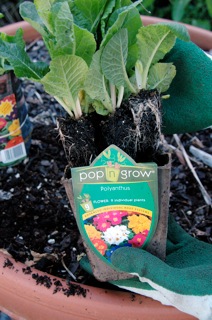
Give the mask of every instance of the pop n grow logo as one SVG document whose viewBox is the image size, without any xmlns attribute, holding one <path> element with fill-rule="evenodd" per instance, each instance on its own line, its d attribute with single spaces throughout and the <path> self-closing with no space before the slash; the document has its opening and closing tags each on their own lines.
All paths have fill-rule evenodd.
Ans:
<svg viewBox="0 0 212 320">
<path fill-rule="evenodd" d="M 136 163 L 118 147 L 111 145 L 97 157 L 90 167 L 71 168 L 78 227 L 87 245 L 99 258 L 103 259 L 106 263 L 110 263 L 110 258 L 113 251 L 122 246 L 129 246 L 145 248 L 148 243 L 154 234 L 158 219 L 158 190 L 157 167 L 156 163 Z"/>
</svg>

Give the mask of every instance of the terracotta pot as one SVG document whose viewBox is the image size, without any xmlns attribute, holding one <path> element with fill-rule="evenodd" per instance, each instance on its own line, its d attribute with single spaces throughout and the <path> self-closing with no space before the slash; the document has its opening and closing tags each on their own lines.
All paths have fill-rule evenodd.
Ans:
<svg viewBox="0 0 212 320">
<path fill-rule="evenodd" d="M 23 269 L 27 266 L 10 258 L 9 259 L 13 264 L 9 267 L 4 267 L 6 259 L 9 257 L 1 251 L 0 256 L 0 310 L 6 313 L 14 319 L 23 320 L 50 320 L 48 319 L 57 320 L 77 320 L 84 319 L 91 320 L 98 319 L 105 320 L 112 319 L 133 320 L 137 319 L 154 320 L 166 319 L 173 320 L 189 320 L 195 318 L 172 307 L 165 306 L 158 302 L 146 297 L 126 292 L 114 290 L 108 290 L 82 285 L 80 286 L 87 290 L 85 298 L 81 295 L 71 296 L 67 297 L 62 290 L 54 294 L 55 285 L 54 284 L 56 280 L 60 280 L 64 289 L 67 287 L 65 281 L 33 269 L 32 273 L 44 276 L 48 276 L 52 283 L 52 287 L 48 288 L 43 285 L 36 285 L 36 281 L 31 274 L 24 274 Z M 193 41 L 198 45 L 204 49 L 212 49 L 212 33 L 198 28 L 187 26 Z M 6 32 L 12 36 L 19 27 L 23 28 L 25 40 L 29 42 L 41 37 L 27 22 L 20 22 L 0 28 L 0 32 Z M 150 17 L 142 17 L 144 25 L 162 20 Z"/>
<path fill-rule="evenodd" d="M 184 24 L 187 28 L 190 35 L 192 41 L 204 50 L 208 50 L 212 49 L 212 32 L 207 30 L 190 25 L 186 24 Z M 40 38 L 40 37 L 39 33 L 32 28 L 27 22 L 23 21 L 19 22 L 0 28 L 1 33 L 2 32 L 6 32 L 7 34 L 14 35 L 16 31 L 19 27 L 23 28 L 24 32 L 24 39 L 29 42 L 35 40 L 36 38 Z M 169 21 L 169 20 L 148 16 L 141 16 L 144 25 L 146 25 L 160 22 L 164 22 Z"/>
</svg>

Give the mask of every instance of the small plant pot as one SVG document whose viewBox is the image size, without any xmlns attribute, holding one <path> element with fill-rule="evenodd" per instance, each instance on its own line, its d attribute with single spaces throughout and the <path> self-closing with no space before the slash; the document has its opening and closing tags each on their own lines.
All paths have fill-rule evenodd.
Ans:
<svg viewBox="0 0 212 320">
<path fill-rule="evenodd" d="M 157 227 L 153 236 L 146 248 L 146 250 L 156 256 L 162 260 L 165 260 L 166 254 L 166 246 L 167 238 L 168 224 L 170 189 L 171 165 L 171 158 L 170 154 L 165 154 L 163 157 L 164 164 L 158 167 L 158 188 L 159 210 Z M 88 258 L 89 258 L 93 273 L 96 278 L 101 281 L 112 280 L 130 279 L 132 276 L 128 274 L 123 272 L 119 272 L 115 270 L 110 266 L 106 264 L 96 256 L 86 243 L 85 239 L 82 238 Z M 73 212 L 76 219 L 76 210 L 74 202 L 72 179 L 63 178 L 62 183 L 65 188 L 68 199 Z M 106 171 L 106 177 L 107 175 L 107 169 Z"/>
<path fill-rule="evenodd" d="M 34 269 L 32 272 L 27 272 L 25 265 L 10 258 L 7 254 L 2 251 L 0 254 L 0 271 L 1 275 L 0 286 L 0 310 L 6 313 L 15 320 L 57 320 L 61 319 L 66 320 L 78 320 L 82 319 L 93 320 L 98 319 L 105 320 L 112 319 L 133 320 L 138 319 L 153 320 L 160 320 L 164 319 L 175 320 L 190 320 L 195 318 L 178 310 L 174 307 L 162 305 L 161 303 L 146 297 L 128 292 L 116 290 L 111 290 L 82 285 L 78 286 L 82 289 L 83 294 L 68 297 L 65 293 L 67 288 L 65 281 Z M 21 22 L 0 28 L 0 32 L 5 32 L 13 35 L 19 27 L 23 28 L 25 40 L 32 41 L 39 38 L 39 34 L 26 22 Z M 212 46 L 212 33 L 188 26 L 188 30 L 192 32 L 192 40 L 204 49 L 210 49 Z M 48 280 L 49 285 L 40 285 L 36 280 L 38 276 Z M 143 24 L 159 22 L 154 18 L 148 21 L 149 17 L 143 17 Z M 61 284 L 60 289 L 56 290 L 57 280 Z M 161 229 L 157 236 L 159 240 L 160 233 L 167 232 Z M 163 191 L 168 192 L 168 185 Z M 201 32 L 202 38 L 198 39 Z M 168 179 L 169 174 L 164 179 Z M 163 192 L 161 188 L 162 195 L 163 197 Z"/>
</svg>

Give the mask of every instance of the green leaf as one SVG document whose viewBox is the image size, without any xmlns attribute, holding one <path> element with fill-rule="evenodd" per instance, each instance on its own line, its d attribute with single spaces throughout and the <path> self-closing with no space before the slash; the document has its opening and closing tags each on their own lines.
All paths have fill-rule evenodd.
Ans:
<svg viewBox="0 0 212 320">
<path fill-rule="evenodd" d="M 108 93 L 107 89 L 106 80 L 102 72 L 100 63 L 101 51 L 99 50 L 94 54 L 92 62 L 88 72 L 86 81 L 85 82 L 84 88 L 87 94 L 94 100 L 96 100 L 95 103 L 93 100 L 93 105 L 97 112 L 101 114 L 104 113 L 112 112 L 113 109 L 112 102 Z M 102 103 L 97 103 L 97 100 L 100 102 Z"/>
<path fill-rule="evenodd" d="M 0 18 L 3 18 L 4 16 L 5 15 L 0 12 Z"/>
<path fill-rule="evenodd" d="M 69 5 L 67 1 L 59 2 L 52 5 L 51 12 L 51 17 L 53 32 L 52 36 L 47 40 L 47 45 L 50 55 L 52 59 L 58 56 L 63 55 L 70 54 L 77 55 L 83 58 L 86 62 L 89 65 L 96 48 L 96 43 L 93 34 L 87 30 L 81 28 L 74 24 L 73 16 L 70 10 Z"/>
<path fill-rule="evenodd" d="M 173 35 L 181 40 L 185 41 L 189 41 L 190 39 L 190 37 L 187 29 L 184 25 L 180 23 L 170 22 L 162 22 L 155 25 L 157 25 L 166 26 L 168 30 L 173 33 Z"/>
<path fill-rule="evenodd" d="M 73 55 L 65 55 L 63 56 L 59 56 L 52 60 L 50 64 L 50 72 L 40 81 L 44 86 L 45 90 L 51 95 L 55 97 L 62 105 L 69 114 L 72 114 L 72 110 L 76 117 L 77 109 L 77 103 L 78 95 L 79 91 L 83 88 L 88 69 L 87 65 L 83 59 L 77 56 Z"/>
<path fill-rule="evenodd" d="M 9 64 L 8 63 L 5 59 L 0 57 L 0 75 L 4 74 L 5 72 L 13 70 L 13 67 Z"/>
<path fill-rule="evenodd" d="M 174 0 L 173 2 L 172 0 L 172 5 L 171 7 L 172 11 L 171 15 L 172 13 L 172 20 L 179 21 L 181 21 L 185 13 L 185 10 L 188 5 L 191 1 L 192 0 Z"/>
<path fill-rule="evenodd" d="M 26 21 L 31 24 L 32 27 L 40 33 L 43 37 L 47 37 L 48 36 L 48 32 L 46 27 L 43 21 L 40 17 L 34 4 L 28 1 L 24 2 L 25 3 L 20 4 L 19 11 L 22 18 Z"/>
<path fill-rule="evenodd" d="M 23 40 L 23 33 L 22 29 L 18 29 L 15 36 L 5 36 L 3 40 L 0 36 L 0 56 L 7 60 L 14 69 L 14 71 L 17 77 L 24 77 L 36 81 L 40 80 L 48 71 L 48 66 L 44 63 L 40 62 L 36 63 L 31 62 L 31 61 L 25 50 L 25 43 Z"/>
<path fill-rule="evenodd" d="M 53 32 L 53 30 L 51 18 L 51 10 L 52 4 L 56 1 L 52 0 L 44 0 L 46 1 L 40 0 L 34 0 L 34 3 L 37 10 L 39 16 L 46 26 L 50 32 Z"/>
<path fill-rule="evenodd" d="M 148 84 L 147 82 L 148 89 L 157 89 L 160 93 L 167 91 L 172 81 L 176 74 L 176 70 L 175 66 L 171 63 L 156 63 L 155 65 L 150 68 L 148 79 Z"/>
<path fill-rule="evenodd" d="M 121 13 L 126 11 L 129 7 L 130 10 L 130 6 L 133 6 L 135 8 L 137 6 L 137 2 L 136 4 L 133 4 L 131 0 L 117 0 L 115 6 L 115 7 L 107 22 L 107 28 L 109 29 L 116 21 Z M 133 1 L 136 2 L 138 1 Z"/>
<path fill-rule="evenodd" d="M 208 12 L 211 18 L 212 18 L 212 1 L 210 0 L 206 0 L 206 4 L 207 6 Z"/>
<path fill-rule="evenodd" d="M 93 100 L 92 103 L 92 105 L 94 109 L 96 112 L 97 113 L 103 116 L 107 115 L 109 114 L 109 110 L 105 108 L 105 106 L 101 101 L 97 100 Z"/>
<path fill-rule="evenodd" d="M 60 2 L 55 4 L 54 4 L 51 9 L 51 16 L 54 39 L 53 39 L 49 43 L 49 51 L 52 58 L 53 58 L 60 55 L 71 54 L 75 54 L 76 46 L 74 31 L 74 27 L 73 18 L 69 7 L 68 2 Z"/>
<path fill-rule="evenodd" d="M 116 4 L 116 0 L 109 0 L 107 3 L 107 4 L 105 8 L 104 13 L 101 19 L 101 29 L 102 37 L 103 39 L 106 33 L 106 25 L 108 18 L 113 11 L 114 8 Z"/>
<path fill-rule="evenodd" d="M 134 88 L 130 82 L 126 70 L 126 65 L 128 53 L 128 34 L 126 29 L 121 29 L 112 37 L 103 50 L 101 60 L 101 65 L 103 73 L 110 83 L 118 87 L 123 86 L 128 88 L 131 92 L 135 92 Z"/>
<path fill-rule="evenodd" d="M 89 31 L 95 34 L 97 28 L 104 11 L 105 6 L 107 2 L 107 0 L 74 0 L 75 7 L 74 5 L 72 8 L 73 14 L 75 18 L 75 23 L 80 27 L 85 28 Z"/>
<path fill-rule="evenodd" d="M 185 27 L 179 24 L 173 23 L 159 23 L 161 24 L 149 25 L 145 27 L 141 27 L 138 33 L 137 38 L 137 42 L 139 49 L 139 58 L 144 68 L 142 76 L 142 85 L 144 89 L 146 89 L 148 74 L 149 70 L 152 65 L 156 63 L 164 57 L 166 53 L 167 53 L 171 50 L 175 43 L 176 37 L 178 37 L 183 40 L 188 40 L 189 38 L 187 31 Z"/>
<path fill-rule="evenodd" d="M 96 50 L 96 42 L 93 34 L 87 30 L 81 28 L 76 25 L 74 25 L 74 31 L 76 46 L 75 54 L 78 56 L 80 56 L 87 64 L 89 66 L 91 62 L 93 56 Z"/>
<path fill-rule="evenodd" d="M 101 47 L 105 46 L 115 33 L 116 33 L 122 28 L 126 28 L 128 31 L 130 41 L 129 44 L 131 45 L 135 40 L 133 42 L 133 38 L 142 24 L 138 10 L 134 8 L 143 1 L 141 0 L 135 2 L 128 6 L 119 9 L 113 13 L 108 23 L 109 25 L 112 23 L 111 27 L 108 30 L 103 40 L 102 39 Z"/>
<path fill-rule="evenodd" d="M 6 72 L 5 71 L 4 69 L 0 67 L 0 75 L 2 75 Z"/>
</svg>

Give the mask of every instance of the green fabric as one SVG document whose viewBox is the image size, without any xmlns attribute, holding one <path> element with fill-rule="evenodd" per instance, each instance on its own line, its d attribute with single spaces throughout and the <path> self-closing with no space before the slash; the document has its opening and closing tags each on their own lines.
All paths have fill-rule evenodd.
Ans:
<svg viewBox="0 0 212 320">
<path fill-rule="evenodd" d="M 200 130 L 212 125 L 212 60 L 197 46 L 191 42 L 184 42 L 178 39 L 175 46 L 167 56 L 165 62 L 172 62 L 176 67 L 177 73 L 167 93 L 170 94 L 170 98 L 162 101 L 163 125 L 162 131 L 165 134 L 192 132 Z"/>
<path fill-rule="evenodd" d="M 80 266 L 87 272 L 91 275 L 93 275 L 92 268 L 87 256 L 84 256 L 80 261 Z M 128 280 L 127 281 L 127 285 L 128 287 L 139 288 L 141 287 L 141 283 L 136 277 Z M 112 284 L 118 286 L 126 286 L 126 280 L 118 280 L 114 281 L 108 281 Z M 151 286 L 146 283 L 143 283 L 142 286 L 143 289 L 148 290 L 154 290 Z"/>
<path fill-rule="evenodd" d="M 187 234 L 174 220 L 170 215 L 169 223 L 167 247 L 167 257 L 165 262 L 145 251 L 141 249 L 133 248 L 121 248 L 115 251 L 112 256 L 112 263 L 122 271 L 139 274 L 139 276 L 150 279 L 155 283 L 173 292 L 185 295 L 194 295 L 198 296 L 205 295 L 212 295 L 212 245 L 200 241 Z M 120 285 L 128 286 L 132 286 L 132 280 L 123 280 Z M 139 284 L 143 289 L 143 283 Z M 137 283 L 135 287 L 139 287 Z M 119 283 L 113 282 L 115 284 Z"/>
<path fill-rule="evenodd" d="M 126 280 L 110 281 L 113 285 L 157 300 L 166 305 L 171 305 L 186 313 L 187 313 L 201 320 L 212 320 L 212 245 L 200 241 L 187 234 L 174 220 L 170 215 L 169 220 L 167 243 L 167 254 L 166 261 L 164 262 L 142 249 L 126 247 L 115 250 L 112 256 L 112 264 L 121 271 L 124 271 L 134 275 L 136 277 Z M 85 258 L 81 260 L 81 266 L 92 275 L 92 271 L 88 259 Z"/>
<path fill-rule="evenodd" d="M 169 290 L 184 295 L 194 295 L 198 296 L 207 294 L 212 296 L 212 245 L 205 243 L 194 238 L 187 234 L 175 221 L 170 214 L 167 241 L 167 254 L 166 261 L 164 262 L 151 254 L 141 249 L 126 247 L 115 250 L 112 256 L 112 264 L 121 271 L 138 274 L 143 277 L 151 279 L 152 281 Z M 111 281 L 112 284 L 131 288 L 141 288 L 145 290 L 154 290 L 149 284 L 140 282 L 138 278 L 134 278 L 134 279 Z M 82 268 L 91 274 L 92 274 L 92 269 L 86 256 L 80 263 Z"/>
</svg>

